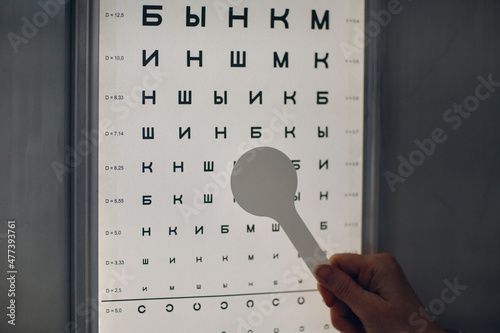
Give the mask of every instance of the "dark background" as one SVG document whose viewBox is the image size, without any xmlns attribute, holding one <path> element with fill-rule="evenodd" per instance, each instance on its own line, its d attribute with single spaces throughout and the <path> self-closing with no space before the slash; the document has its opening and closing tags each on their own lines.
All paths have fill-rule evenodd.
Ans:
<svg viewBox="0 0 500 333">
<path fill-rule="evenodd" d="M 433 300 L 440 297 L 444 278 L 453 281 L 455 277 L 468 288 L 438 316 L 437 321 L 448 327 L 459 328 L 467 332 L 500 332 L 500 86 L 455 130 L 443 120 L 443 114 L 455 104 L 462 104 L 467 97 L 474 94 L 479 82 L 476 77 L 492 75 L 494 81 L 500 82 L 500 1 L 439 1 L 402 2 L 404 10 L 392 20 L 386 31 L 387 50 L 383 75 L 381 129 L 382 146 L 381 173 L 386 171 L 397 172 L 400 154 L 407 159 L 416 146 L 413 140 L 430 138 L 434 128 L 443 128 L 449 139 L 435 147 L 435 152 L 402 183 L 395 184 L 395 192 L 391 192 L 383 176 L 380 181 L 380 218 L 379 249 L 394 254 L 401 263 L 410 281 L 426 306 Z"/>
<path fill-rule="evenodd" d="M 474 95 L 480 76 L 500 83 L 500 1 L 434 0 L 401 0 L 401 13 L 392 16 L 380 34 L 387 48 L 383 53 L 381 131 L 379 251 L 394 253 L 426 307 L 440 297 L 447 279 L 469 287 L 436 318 L 442 326 L 459 328 L 470 333 L 498 332 L 500 324 L 500 95 L 500 86 L 455 130 L 442 118 L 446 110 Z M 63 7 L 15 53 L 6 34 L 13 32 L 20 35 L 24 17 L 30 20 L 41 9 L 37 1 L 1 0 L 0 5 L 0 251 L 2 263 L 6 256 L 6 219 L 17 219 L 18 307 L 16 328 L 7 327 L 5 317 L 0 322 L 0 331 L 31 332 L 69 332 L 70 310 L 70 274 L 69 173 L 60 182 L 52 166 L 53 161 L 64 163 L 69 142 L 70 116 L 71 16 L 69 6 Z M 437 144 L 433 153 L 391 192 L 383 173 L 390 172 L 397 174 L 401 156 L 406 159 L 418 148 L 413 141 L 428 139 L 435 128 L 442 128 L 448 139 L 443 143 Z M 1 308 L 5 309 L 6 272 L 0 271 Z"/>
</svg>

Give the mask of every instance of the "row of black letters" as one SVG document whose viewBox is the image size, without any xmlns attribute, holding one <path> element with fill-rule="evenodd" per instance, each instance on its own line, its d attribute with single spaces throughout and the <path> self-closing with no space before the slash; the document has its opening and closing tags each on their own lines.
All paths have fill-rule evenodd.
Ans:
<svg viewBox="0 0 500 333">
<path fill-rule="evenodd" d="M 247 67 L 247 51 L 230 51 L 230 67 Z M 289 68 L 290 61 L 289 52 L 284 52 L 283 56 L 280 58 L 277 51 L 273 51 L 273 68 Z M 154 60 L 154 66 L 157 67 L 160 65 L 159 50 L 154 50 L 148 57 L 146 50 L 143 50 L 142 57 L 142 66 L 145 67 Z M 187 67 L 191 67 L 192 62 L 197 62 L 199 67 L 203 67 L 203 51 L 199 50 L 197 56 L 191 55 L 191 50 L 187 50 L 186 65 Z M 321 68 L 329 69 L 328 60 L 329 54 L 327 51 L 324 56 L 320 57 L 316 51 L 314 54 L 314 68 L 318 69 L 318 65 L 322 64 Z M 125 56 L 110 56 L 108 55 L 103 57 L 106 60 L 125 60 Z M 348 63 L 353 63 L 352 61 L 344 60 Z"/>
<path fill-rule="evenodd" d="M 153 263 L 155 262 L 150 262 L 150 258 L 142 258 L 141 263 L 145 266 L 158 264 L 163 265 L 168 261 L 169 264 L 176 264 L 178 257 L 170 257 L 164 261 Z M 105 263 L 106 266 L 122 266 L 126 264 L 124 259 L 116 260 L 106 260 Z M 197 256 L 191 261 L 198 264 L 203 263 L 203 256 Z M 272 256 L 270 255 L 267 257 L 268 259 L 279 260 L 279 253 L 272 253 Z M 221 255 L 221 262 L 229 262 L 229 255 Z M 243 259 L 241 257 L 239 258 L 232 257 L 232 261 L 237 263 L 241 263 Z M 254 254 L 248 254 L 248 261 L 253 261 L 256 259 Z M 214 263 L 214 261 L 209 259 L 208 262 Z M 260 258 L 261 261 L 264 258 Z M 297 257 L 300 258 L 299 254 Z M 323 253 L 326 255 L 326 252 Z"/>
<path fill-rule="evenodd" d="M 153 162 L 142 162 L 142 173 L 153 173 Z M 105 171 L 121 171 L 125 170 L 125 165 L 105 165 L 104 168 Z M 214 172 L 214 161 L 204 161 L 203 166 L 203 172 Z M 184 160 L 179 163 L 173 161 L 173 172 L 184 172 Z M 324 169 L 327 170 L 329 169 L 329 159 L 321 160 L 320 158 L 319 163 L 318 170 Z M 359 162 L 355 161 L 347 162 L 343 163 L 347 167 L 355 167 L 359 166 Z M 299 170 L 301 166 L 301 160 L 291 160 L 296 170 Z"/>
<path fill-rule="evenodd" d="M 269 299 L 268 302 L 258 301 L 260 300 L 247 299 L 245 302 L 247 308 L 250 309 L 256 307 L 262 312 L 265 308 L 267 312 L 272 309 L 266 309 L 267 307 L 271 307 L 271 308 L 280 306 L 280 298 L 274 296 Z M 192 306 L 192 310 L 196 312 L 203 311 L 204 307 L 202 304 L 202 301 L 195 301 Z M 173 303 L 168 301 L 168 304 L 164 305 L 164 310 L 168 313 L 175 311 L 175 307 Z M 219 305 L 221 310 L 227 310 L 230 305 L 230 301 L 222 300 Z M 295 305 L 300 306 L 306 304 L 306 298 L 302 296 L 297 297 Z M 138 314 L 143 314 L 147 312 L 147 309 L 150 305 L 147 306 L 142 304 L 137 307 Z M 106 308 L 106 314 L 110 314 L 115 312 L 120 314 L 123 310 L 120 308 Z M 296 328 L 298 332 L 305 332 L 305 326 L 300 326 Z M 323 330 L 330 330 L 330 326 L 328 323 L 323 326 Z M 272 331 L 274 333 L 280 333 L 280 328 L 273 328 Z M 240 328 L 239 332 L 243 332 L 240 330 L 245 326 L 249 326 L 244 323 L 240 324 Z M 253 333 L 252 328 L 247 331 L 249 333 Z M 225 331 L 221 332 L 225 333 Z"/>
<path fill-rule="evenodd" d="M 268 132 L 272 130 L 261 126 L 250 126 L 250 139 L 258 139 L 262 138 L 263 134 L 270 135 Z M 155 136 L 155 127 L 142 127 L 142 140 L 154 140 Z M 220 139 L 218 138 L 227 139 L 228 137 L 228 133 L 227 126 L 220 128 L 215 126 L 214 131 L 215 139 Z M 191 139 L 191 127 L 187 127 L 186 130 L 179 126 L 179 139 Z M 284 126 L 284 138 L 296 138 L 295 132 L 296 128 L 295 126 L 289 127 Z M 318 138 L 328 138 L 328 125 L 323 129 L 318 125 Z M 360 132 L 357 130 L 345 130 L 345 134 L 357 134 Z M 277 130 L 280 128 L 274 128 Z"/>
<path fill-rule="evenodd" d="M 178 104 L 181 105 L 189 105 L 193 104 L 192 100 L 193 95 L 192 90 L 179 90 L 177 94 Z M 146 91 L 142 90 L 142 105 L 146 105 L 148 101 L 153 105 L 156 105 L 157 99 L 156 90 L 152 90 L 149 96 Z M 228 105 L 228 92 L 226 91 L 219 95 L 218 91 L 214 91 L 214 105 Z M 329 101 L 328 96 L 330 91 L 317 91 L 315 97 L 317 105 L 326 105 Z M 254 95 L 252 91 L 249 91 L 249 105 L 254 104 L 257 100 L 259 105 L 263 105 L 263 92 L 261 91 Z M 293 94 L 288 95 L 288 91 L 283 91 L 283 104 L 287 105 L 290 100 L 293 105 L 297 104 L 296 96 L 297 91 L 293 91 Z M 347 96 L 344 98 L 348 101 L 359 101 L 359 96 Z M 109 95 L 105 95 L 109 100 Z M 114 98 L 110 99 L 114 101 Z"/>
<path fill-rule="evenodd" d="M 143 5 L 142 16 L 142 26 L 159 26 L 163 23 L 163 18 L 161 14 L 163 7 L 162 5 Z M 186 6 L 186 27 L 206 27 L 206 16 L 207 11 L 205 6 L 201 7 L 199 15 L 191 12 L 191 6 Z M 324 28 L 328 30 L 330 26 L 330 16 L 329 10 L 325 10 L 321 17 L 315 9 L 311 9 L 311 29 L 314 30 L 316 29 L 320 30 Z M 233 28 L 236 20 L 240 21 L 242 28 L 248 28 L 249 24 L 249 12 L 248 7 L 244 7 L 242 14 L 236 14 L 233 7 L 229 7 L 228 14 L 228 27 Z M 275 8 L 270 8 L 270 28 L 274 29 L 278 20 L 284 29 L 289 29 L 289 23 L 287 18 L 291 10 L 287 7 L 282 15 L 277 15 Z"/>
<path fill-rule="evenodd" d="M 299 288 L 303 282 L 303 278 L 299 277 L 299 273 L 303 277 L 307 276 L 307 272 L 305 276 L 303 271 L 302 273 L 300 266 L 293 266 L 293 275 L 287 277 L 286 283 L 294 283 L 294 287 Z M 124 292 L 124 288 L 120 287 L 112 287 L 110 288 L 106 288 L 105 291 L 108 294 L 120 294 Z M 273 280 L 271 287 L 274 288 L 279 285 L 279 280 Z M 225 282 L 221 284 L 223 289 L 227 289 L 230 283 Z M 202 284 L 196 284 L 196 290 L 202 290 Z M 175 291 L 175 285 L 169 285 L 169 291 Z M 253 288 L 255 283 L 251 281 L 248 283 L 248 287 Z M 142 286 L 142 292 L 148 292 L 147 286 Z M 258 284 L 262 287 L 264 285 L 261 283 Z M 269 285 L 264 286 L 269 288 Z"/>
<path fill-rule="evenodd" d="M 213 161 L 203 161 L 203 172 L 214 172 L 214 168 L 215 162 Z M 179 163 L 174 161 L 172 164 L 172 172 L 184 172 L 184 160 Z M 142 173 L 153 173 L 153 162 L 145 163 L 147 162 L 142 162 Z M 329 158 L 324 160 L 319 160 L 319 164 L 318 169 L 320 170 L 324 168 L 325 170 L 329 169 Z M 116 166 L 108 165 L 110 166 L 105 166 L 105 170 L 124 170 L 124 166 Z M 301 164 L 300 166 L 301 160 L 291 160 L 296 170 L 300 170 Z M 359 162 L 345 162 L 345 166 L 359 166 Z"/>
<path fill-rule="evenodd" d="M 152 227 L 142 227 L 141 236 L 146 237 L 151 237 L 153 232 Z M 173 227 L 169 227 L 168 235 L 170 236 L 175 235 L 173 236 L 178 236 L 178 225 Z M 199 235 L 197 234 L 203 235 L 205 230 L 203 226 L 194 226 L 194 235 Z M 220 225 L 220 234 L 228 234 L 230 231 L 230 225 Z M 255 224 L 246 224 L 246 233 L 256 233 Z M 279 223 L 272 223 L 270 227 L 272 232 L 278 232 L 281 230 Z M 320 221 L 319 224 L 319 230 L 328 230 L 328 221 Z M 106 235 L 116 235 L 112 233 L 116 231 L 106 231 Z M 348 225 L 346 222 L 346 226 Z"/>
<path fill-rule="evenodd" d="M 200 192 L 193 197 L 193 203 L 201 205 L 202 204 L 214 204 L 214 199 L 213 194 L 203 194 Z M 142 205 L 148 206 L 153 204 L 153 195 L 142 195 Z M 104 199 L 104 203 L 108 204 L 112 204 L 116 203 L 121 204 L 125 203 L 124 199 L 110 198 L 112 199 Z M 177 195 L 173 194 L 173 203 L 174 205 L 178 204 L 182 205 L 184 194 Z M 360 195 L 356 192 L 347 192 L 343 194 L 345 198 L 356 198 Z M 328 200 L 328 191 L 322 192 L 321 190 L 319 193 L 319 201 Z M 301 201 L 301 194 L 299 191 L 294 198 L 295 201 Z M 216 186 L 215 183 L 208 183 L 210 184 L 214 184 L 214 188 Z"/>
<path fill-rule="evenodd" d="M 199 192 L 192 197 L 192 202 L 196 205 L 200 207 L 204 204 L 214 204 L 214 194 L 203 194 Z M 124 204 L 126 199 L 122 198 L 107 198 L 103 200 L 105 204 Z M 142 195 L 142 206 L 149 206 L 153 204 L 153 195 Z M 183 194 L 177 195 L 173 194 L 173 205 L 183 205 L 184 196 Z M 347 192 L 343 194 L 345 198 L 358 198 L 360 193 L 356 192 Z M 328 191 L 323 192 L 321 190 L 319 193 L 319 201 L 323 200 L 328 201 Z M 301 201 L 301 194 L 299 191 L 294 197 L 294 201 Z M 213 187 L 217 187 L 216 183 L 208 183 L 208 185 L 213 185 Z"/>
<path fill-rule="evenodd" d="M 152 227 L 142 227 L 140 234 L 143 237 L 151 237 L 153 233 Z M 105 230 L 105 236 L 118 236 L 122 235 L 121 230 Z M 173 227 L 169 227 L 168 236 L 178 236 L 178 225 Z M 204 235 L 204 226 L 194 226 L 194 235 Z M 228 234 L 230 231 L 230 225 L 220 225 L 220 234 Z M 246 224 L 246 233 L 256 233 L 255 224 Z M 328 229 L 328 221 L 319 221 L 319 230 L 324 231 Z M 280 232 L 280 225 L 277 223 L 272 223 L 270 230 L 273 232 Z M 356 222 L 345 222 L 344 225 L 346 227 L 358 227 L 360 223 Z"/>
</svg>

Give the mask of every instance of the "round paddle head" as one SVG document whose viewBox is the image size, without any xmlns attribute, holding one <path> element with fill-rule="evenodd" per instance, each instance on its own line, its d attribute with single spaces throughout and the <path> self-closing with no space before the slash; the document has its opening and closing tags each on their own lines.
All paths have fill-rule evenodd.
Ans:
<svg viewBox="0 0 500 333">
<path fill-rule="evenodd" d="M 294 197 L 297 187 L 297 174 L 292 162 L 285 154 L 275 148 L 267 147 L 260 147 L 251 150 L 242 155 L 235 164 L 231 177 L 231 186 L 234 197 L 237 203 L 246 211 L 254 215 L 270 217 L 275 219 L 283 214 L 284 210 L 290 209 L 294 207 Z"/>
</svg>

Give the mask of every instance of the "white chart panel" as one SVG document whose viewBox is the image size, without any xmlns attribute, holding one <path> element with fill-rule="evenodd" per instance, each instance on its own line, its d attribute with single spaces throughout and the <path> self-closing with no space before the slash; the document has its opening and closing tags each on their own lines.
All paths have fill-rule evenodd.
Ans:
<svg viewBox="0 0 500 333">
<path fill-rule="evenodd" d="M 309 1 L 197 1 L 147 1 L 101 0 L 99 23 L 99 164 L 98 194 L 99 331 L 106 332 L 335 332 L 330 323 L 329 312 L 316 289 L 317 283 L 276 221 L 249 215 L 234 202 L 229 183 L 233 163 L 245 152 L 257 146 L 270 146 L 281 150 L 293 160 L 298 173 L 297 210 L 328 256 L 338 252 L 360 252 L 362 227 L 363 119 L 364 58 L 362 52 L 355 52 L 364 23 L 364 1 L 327 0 Z"/>
</svg>

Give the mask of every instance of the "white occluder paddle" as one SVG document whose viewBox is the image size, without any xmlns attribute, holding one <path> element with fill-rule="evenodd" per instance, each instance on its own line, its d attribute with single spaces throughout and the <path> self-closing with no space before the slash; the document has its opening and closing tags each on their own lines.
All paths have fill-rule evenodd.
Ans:
<svg viewBox="0 0 500 333">
<path fill-rule="evenodd" d="M 294 199 L 298 183 L 296 170 L 289 158 L 282 151 L 269 147 L 258 147 L 247 152 L 240 157 L 234 166 L 231 178 L 231 187 L 236 202 L 248 213 L 258 216 L 270 217 L 279 223 L 310 270 L 314 273 L 314 267 L 321 264 L 330 264 L 326 256 L 296 211 Z"/>
</svg>

